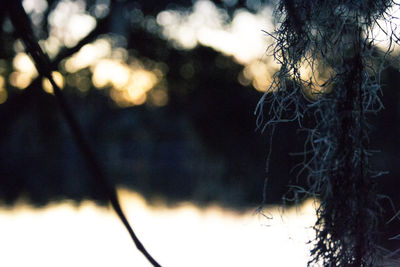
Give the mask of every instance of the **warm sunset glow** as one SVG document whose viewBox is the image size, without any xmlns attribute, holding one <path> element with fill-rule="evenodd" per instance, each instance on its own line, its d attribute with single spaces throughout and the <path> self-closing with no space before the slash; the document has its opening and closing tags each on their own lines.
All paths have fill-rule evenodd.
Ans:
<svg viewBox="0 0 400 267">
<path fill-rule="evenodd" d="M 97 39 L 94 43 L 88 44 L 82 47 L 78 53 L 66 60 L 65 64 L 65 68 L 68 72 L 72 73 L 76 72 L 80 70 L 91 66 L 101 59 L 109 57 L 111 54 L 112 48 L 109 42 L 105 39 Z"/>
<path fill-rule="evenodd" d="M 256 60 L 246 65 L 241 75 L 237 78 L 242 85 L 247 85 L 251 84 L 257 91 L 264 92 L 268 89 L 268 85 L 271 83 L 273 74 L 278 70 L 278 66 L 272 62 L 267 63 L 259 60 Z"/>
<path fill-rule="evenodd" d="M 3 76 L 0 76 L 0 104 L 2 104 L 7 100 L 8 94 L 6 90 L 5 89 L 5 80 Z"/>
<path fill-rule="evenodd" d="M 167 92 L 165 88 L 157 88 L 159 89 L 154 89 L 150 91 L 148 95 L 149 95 L 150 104 L 157 107 L 161 107 L 166 105 L 168 101 L 168 96 Z"/>
<path fill-rule="evenodd" d="M 272 58 L 267 56 L 267 49 L 273 40 L 262 31 L 273 33 L 274 28 L 273 21 L 273 6 L 259 4 L 258 12 L 252 13 L 244 9 L 235 10 L 231 22 L 225 10 L 219 8 L 212 2 L 208 0 L 199 0 L 194 2 L 192 11 L 185 12 L 169 9 L 160 12 L 156 17 L 157 24 L 161 27 L 163 35 L 182 49 L 191 49 L 198 45 L 208 46 L 224 54 L 234 57 L 237 61 L 245 66 L 243 73 L 238 77 L 239 82 L 244 85 L 252 85 L 257 91 L 265 91 L 272 80 L 272 76 L 276 68 L 276 64 L 272 64 Z M 47 40 L 39 41 L 51 58 L 55 56 L 63 45 L 70 47 L 74 45 L 96 26 L 96 21 L 93 16 L 103 17 L 108 11 L 109 1 L 99 2 L 96 6 L 96 12 L 91 15 L 87 12 L 85 0 L 61 0 L 49 17 L 50 35 Z M 64 65 L 67 72 L 74 73 L 85 68 L 94 66 L 102 59 L 112 59 L 121 62 L 127 62 L 127 50 L 110 46 L 110 41 L 103 37 L 83 47 L 78 53 L 66 60 Z M 121 85 L 126 83 L 127 74 L 119 74 L 120 80 L 115 79 L 111 82 L 114 89 L 126 88 L 124 90 L 109 92 L 113 99 L 122 106 L 136 105 L 138 103 L 143 103 L 149 95 L 145 96 L 144 89 L 128 89 Z M 383 49 L 387 48 L 389 41 L 386 33 L 393 31 L 398 31 L 399 6 L 395 6 L 387 11 L 392 17 L 386 21 L 382 20 L 377 21 L 380 27 L 376 26 L 373 32 L 369 33 L 368 38 L 375 39 L 376 44 Z M 29 85 L 33 78 L 37 76 L 30 59 L 26 59 L 27 55 L 23 53 L 18 53 L 15 60 L 22 69 L 17 69 L 10 77 L 10 85 L 22 89 Z M 45 0 L 24 0 L 23 5 L 27 12 L 41 15 L 49 7 Z M 107 78 L 102 78 L 98 75 L 92 81 L 96 87 L 102 87 L 109 86 L 110 82 Z M 308 97 L 313 98 L 320 93 L 320 85 L 305 91 Z M 79 91 L 87 91 L 90 84 L 84 79 L 76 85 L 79 85 Z M 164 99 L 160 103 L 164 103 L 166 98 L 157 97 L 153 99 Z M 154 96 L 160 96 L 165 94 L 158 92 Z M 306 79 L 311 77 L 308 73 Z M 246 1 L 248 5 L 252 1 Z"/>
<path fill-rule="evenodd" d="M 166 37 L 185 49 L 191 49 L 199 44 L 211 47 L 227 55 L 232 56 L 240 63 L 245 66 L 243 73 L 238 77 L 238 81 L 244 86 L 251 85 L 257 90 L 263 92 L 268 88 L 273 74 L 277 69 L 277 65 L 272 62 L 272 58 L 268 57 L 266 51 L 271 41 L 263 31 L 267 31 L 272 32 L 273 28 L 272 21 L 273 16 L 271 7 L 262 7 L 258 13 L 253 14 L 243 9 L 239 10 L 235 13 L 231 22 L 227 24 L 227 15 L 224 11 L 219 9 L 211 2 L 207 0 L 196 1 L 193 8 L 193 12 L 189 14 L 185 13 L 181 13 L 173 10 L 165 10 L 158 14 L 157 18 L 157 22 L 163 29 L 163 33 Z"/>
<path fill-rule="evenodd" d="M 53 36 L 49 36 L 49 38 L 45 40 L 40 40 L 39 42 L 40 44 L 44 49 L 46 53 L 51 59 L 55 57 L 58 53 L 62 45 L 59 39 Z"/>
<path fill-rule="evenodd" d="M 26 88 L 30 83 L 38 74 L 36 70 L 35 66 L 31 58 L 25 53 L 19 52 L 21 53 L 17 53 L 13 60 L 13 64 L 15 71 L 9 76 L 10 84 L 15 87 L 22 89 Z"/>
<path fill-rule="evenodd" d="M 304 62 L 300 69 L 300 76 L 303 81 L 304 85 L 303 91 L 306 97 L 311 100 L 315 100 L 322 96 L 320 94 L 328 93 L 333 88 L 327 84 L 326 84 L 333 75 L 333 70 L 327 66 L 320 66 L 317 61 L 312 63 L 308 62 Z"/>
<path fill-rule="evenodd" d="M 156 206 L 149 206 L 140 195 L 126 190 L 119 190 L 122 202 L 129 219 L 145 246 L 163 266 L 186 267 L 223 266 L 238 267 L 249 266 L 253 267 L 272 266 L 306 266 L 310 247 L 305 243 L 314 236 L 311 227 L 316 219 L 311 201 L 296 209 L 291 209 L 284 212 L 278 208 L 270 208 L 265 211 L 273 219 L 268 219 L 258 214 L 252 209 L 239 213 L 216 206 L 200 208 L 188 203 L 183 203 L 174 208 L 169 208 L 159 202 Z M 2 258 L 0 256 L 0 265 L 9 267 L 32 266 L 99 266 L 114 266 L 123 267 L 127 266 L 146 267 L 151 266 L 136 249 L 126 231 L 111 210 L 99 207 L 90 202 L 84 202 L 79 208 L 67 201 L 50 205 L 43 209 L 34 209 L 22 203 L 10 210 L 0 207 L 0 220 L 3 225 L 0 229 Z"/>
<path fill-rule="evenodd" d="M 147 98 L 147 92 L 153 88 L 159 81 L 159 79 L 156 74 L 143 68 L 138 65 L 129 66 L 122 62 L 119 62 L 115 60 L 105 59 L 99 61 L 93 68 L 93 73 L 92 80 L 94 85 L 99 88 L 110 86 L 111 87 L 110 96 L 116 103 L 122 107 L 124 107 L 143 104 Z"/>
<path fill-rule="evenodd" d="M 96 87 L 100 88 L 108 86 L 112 86 L 117 89 L 122 89 L 128 83 L 130 76 L 130 70 L 128 66 L 121 62 L 114 61 L 109 59 L 105 59 L 100 61 L 94 66 L 93 71 L 93 75 L 92 77 L 93 83 Z"/>
<path fill-rule="evenodd" d="M 272 10 L 268 7 L 261 9 L 256 15 L 244 10 L 239 10 L 235 13 L 231 23 L 227 23 L 227 14 L 222 10 L 217 8 L 211 1 L 205 0 L 195 1 L 193 10 L 190 14 L 182 13 L 172 10 L 165 10 L 158 14 L 157 18 L 157 22 L 163 29 L 164 36 L 173 41 L 183 48 L 188 49 L 194 48 L 198 44 L 200 44 L 211 47 L 225 54 L 234 56 L 239 63 L 245 64 L 256 59 L 260 59 L 265 55 L 268 44 L 266 35 L 262 31 L 273 31 L 272 18 Z"/>
<path fill-rule="evenodd" d="M 32 77 L 26 73 L 16 72 L 12 72 L 9 77 L 9 81 L 11 85 L 20 89 L 24 89 L 29 85 L 32 80 Z"/>
<path fill-rule="evenodd" d="M 60 89 L 63 89 L 65 83 L 64 78 L 61 73 L 55 71 L 53 72 L 52 73 L 52 77 Z M 46 92 L 50 94 L 54 94 L 54 92 L 52 84 L 51 84 L 49 80 L 50 79 L 44 78 L 42 83 L 43 89 Z"/>
<path fill-rule="evenodd" d="M 80 51 L 70 58 L 66 60 L 64 66 L 66 71 L 72 74 L 86 68 L 90 69 L 92 73 L 91 81 L 95 87 L 100 89 L 109 88 L 110 97 L 121 107 L 126 107 L 144 104 L 147 100 L 147 95 L 162 79 L 164 74 L 160 67 L 157 67 L 160 63 L 155 63 L 155 67 L 148 69 L 137 59 L 129 58 L 126 49 L 122 48 L 112 48 L 111 41 L 107 38 L 101 38 L 90 44 L 84 46 Z M 84 92 L 89 89 L 90 83 L 83 75 L 78 74 L 68 78 L 68 83 L 72 86 L 77 87 L 80 91 Z M 150 97 L 151 103 L 155 106 L 162 106 L 166 104 L 168 99 L 165 90 L 158 88 L 156 91 L 151 93 Z M 129 64 L 125 62 L 133 61 Z"/>
</svg>

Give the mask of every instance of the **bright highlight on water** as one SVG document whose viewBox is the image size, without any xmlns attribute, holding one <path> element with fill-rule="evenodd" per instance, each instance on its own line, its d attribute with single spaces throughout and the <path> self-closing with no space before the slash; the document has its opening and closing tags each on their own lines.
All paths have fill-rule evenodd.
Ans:
<svg viewBox="0 0 400 267">
<path fill-rule="evenodd" d="M 120 190 L 121 200 L 128 217 L 145 246 L 163 266 L 180 267 L 229 266 L 234 267 L 253 266 L 305 266 L 308 259 L 310 246 L 306 244 L 313 236 L 312 228 L 315 218 L 313 204 L 310 200 L 300 207 L 283 212 L 281 208 L 273 207 L 265 209 L 264 214 L 273 217 L 270 220 L 250 209 L 240 214 L 217 206 L 199 208 L 187 202 L 174 208 L 148 206 L 140 195 L 126 190 Z M 50 205 L 43 209 L 35 209 L 24 204 L 17 205 L 14 209 L 0 208 L 1 236 L 0 249 L 1 253 L 0 266 L 16 267 L 25 266 L 57 266 L 61 267 L 80 266 L 117 266 L 121 267 L 130 266 L 145 267 L 150 266 L 146 260 L 135 248 L 125 230 L 111 209 L 97 206 L 88 201 L 78 207 L 69 202 Z"/>
</svg>

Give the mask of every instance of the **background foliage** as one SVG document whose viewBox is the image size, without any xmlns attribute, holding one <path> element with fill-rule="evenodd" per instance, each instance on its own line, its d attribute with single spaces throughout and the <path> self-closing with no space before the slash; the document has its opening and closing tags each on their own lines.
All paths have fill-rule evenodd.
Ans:
<svg viewBox="0 0 400 267">
<path fill-rule="evenodd" d="M 261 204 L 268 148 L 273 147 L 270 161 L 268 186 L 265 196 L 266 203 L 281 203 L 281 198 L 291 185 L 306 186 L 308 178 L 303 174 L 296 178 L 296 171 L 290 171 L 304 158 L 288 154 L 303 151 L 303 143 L 307 136 L 305 132 L 298 132 L 296 122 L 277 127 L 272 144 L 268 142 L 269 138 L 255 131 L 256 119 L 253 112 L 262 94 L 255 78 L 256 71 L 251 72 L 252 63 L 205 42 L 183 42 L 169 34 L 183 29 L 168 26 L 189 23 L 191 14 L 196 10 L 196 2 L 164 1 L 47 1 L 24 1 L 24 5 L 32 20 L 37 37 L 64 79 L 64 92 L 107 171 L 110 178 L 118 185 L 131 188 L 145 195 L 149 200 L 161 197 L 171 203 L 180 200 L 189 200 L 204 204 L 214 202 L 235 207 Z M 77 203 L 86 198 L 103 201 L 96 184 L 91 180 L 63 120 L 53 97 L 40 78 L 28 66 L 22 45 L 17 39 L 8 17 L 2 14 L 0 32 L 0 86 L 0 122 L 0 198 L 5 205 L 12 205 L 21 196 L 38 205 L 65 198 L 74 199 Z M 369 162 L 374 169 L 388 171 L 377 183 L 377 192 L 391 197 L 394 203 L 399 203 L 397 188 L 400 171 L 399 117 L 400 113 L 397 69 L 389 67 L 381 74 L 383 89 L 382 102 L 386 108 L 379 113 L 370 117 L 370 148 L 381 151 L 372 155 Z M 239 13 L 257 14 L 266 7 L 273 8 L 267 1 L 198 1 L 216 7 L 224 28 L 232 24 Z M 398 241 L 386 241 L 392 235 L 399 222 L 384 223 L 393 215 L 390 203 L 382 202 L 385 212 L 379 230 L 382 234 L 381 242 L 387 247 L 398 248 Z M 85 33 L 77 31 L 69 37 L 65 32 L 69 25 L 61 14 L 80 14 L 82 32 L 87 25 L 93 25 Z M 135 81 L 143 79 L 139 96 L 128 98 L 125 92 L 129 92 L 129 83 L 122 84 L 125 71 Z M 304 36 L 298 33 L 295 21 L 288 20 L 284 26 L 299 35 L 286 36 L 295 48 L 304 41 L 293 37 Z M 276 69 L 271 60 L 261 57 L 255 61 L 267 61 L 263 72 L 266 77 Z M 94 46 L 95 56 L 106 55 L 96 61 L 103 63 L 95 65 L 86 63 Z M 296 101 L 305 107 L 310 96 L 304 91 Z M 302 121 L 306 126 L 315 124 L 314 116 L 305 116 Z M 392 65 L 392 58 L 388 58 L 384 65 Z M 260 86 L 267 90 L 268 82 Z M 293 196 L 286 194 L 288 202 Z"/>
</svg>

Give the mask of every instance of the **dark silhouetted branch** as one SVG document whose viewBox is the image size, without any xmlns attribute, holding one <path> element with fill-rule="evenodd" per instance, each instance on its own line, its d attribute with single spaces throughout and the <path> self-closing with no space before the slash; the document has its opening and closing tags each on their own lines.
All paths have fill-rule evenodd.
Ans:
<svg viewBox="0 0 400 267">
<path fill-rule="evenodd" d="M 134 232 L 121 208 L 115 188 L 107 179 L 101 166 L 85 137 L 78 122 L 60 89 L 55 82 L 51 73 L 53 69 L 56 69 L 41 49 L 35 37 L 31 28 L 31 23 L 22 6 L 21 1 L 16 1 L 10 1 L 9 6 L 9 15 L 17 33 L 24 43 L 27 51 L 33 59 L 39 74 L 44 77 L 48 78 L 53 87 L 54 93 L 59 104 L 64 117 L 71 130 L 73 136 L 78 147 L 83 155 L 90 170 L 94 178 L 99 184 L 110 202 L 113 208 L 128 231 L 137 248 L 148 260 L 154 267 L 162 267 L 147 251 Z M 73 49 L 69 50 L 59 57 L 58 61 L 64 56 L 74 53 L 73 51 L 77 51 L 87 42 L 97 34 L 96 28 Z"/>
</svg>

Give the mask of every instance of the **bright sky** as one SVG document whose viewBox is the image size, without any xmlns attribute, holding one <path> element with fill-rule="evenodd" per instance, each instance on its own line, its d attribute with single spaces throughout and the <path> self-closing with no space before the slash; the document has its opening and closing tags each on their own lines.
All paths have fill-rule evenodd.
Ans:
<svg viewBox="0 0 400 267">
<path fill-rule="evenodd" d="M 395 5 L 386 12 L 385 19 L 378 20 L 376 26 L 373 31 L 369 38 L 374 40 L 374 43 L 383 50 L 387 50 L 389 46 L 390 42 L 389 36 L 394 33 L 399 37 L 400 25 L 400 1 L 394 1 Z M 393 47 L 398 51 L 398 46 L 393 43 Z M 397 40 L 398 45 L 400 40 Z"/>
<path fill-rule="evenodd" d="M 245 66 L 243 73 L 237 78 L 241 84 L 246 85 L 252 84 L 254 88 L 260 91 L 265 91 L 272 80 L 272 76 L 278 66 L 265 54 L 271 40 L 263 31 L 274 32 L 272 6 L 261 6 L 255 15 L 244 9 L 240 9 L 235 12 L 231 23 L 224 9 L 218 9 L 210 0 L 197 0 L 194 5 L 192 11 L 180 12 L 173 10 L 166 10 L 159 13 L 156 18 L 158 25 L 162 27 L 163 35 L 183 49 L 190 49 L 200 44 L 211 47 L 227 55 L 233 56 L 237 61 Z M 140 64 L 132 66 L 126 64 L 125 61 L 112 55 L 115 49 L 110 38 L 103 38 L 91 44 L 84 46 L 81 51 L 67 61 L 65 67 L 68 72 L 74 73 L 85 67 L 91 67 L 93 72 L 92 82 L 96 87 L 113 86 L 110 95 L 120 106 L 138 105 L 144 103 L 147 99 L 148 92 L 152 93 L 154 88 L 162 82 L 162 72 L 160 68 L 156 68 L 156 75 L 151 74 L 152 70 Z M 82 0 L 62 0 L 49 17 L 50 37 L 42 42 L 50 56 L 54 56 L 62 45 L 72 46 L 76 43 L 95 27 L 97 21 L 85 11 L 86 2 Z M 10 83 L 17 88 L 25 88 L 37 74 L 30 59 L 21 51 L 16 56 L 14 60 L 15 71 L 10 75 Z M 388 44 L 388 39 L 384 32 L 398 32 L 399 18 L 399 6 L 388 11 L 389 22 L 378 21 L 381 28 L 376 27 L 371 37 L 376 39 L 376 43 L 384 49 Z M 47 2 L 43 0 L 24 0 L 23 5 L 27 12 L 32 14 L 33 22 L 38 23 L 42 18 L 42 14 L 47 8 Z M 153 99 L 159 99 L 157 105 L 164 105 L 167 101 L 165 88 L 158 88 L 153 95 Z M 75 85 L 78 89 L 87 90 L 89 82 L 79 78 L 79 82 Z M 133 84 L 134 76 L 141 77 L 141 83 Z M 247 1 L 251 3 L 259 5 L 259 1 Z M 4 102 L 7 95 L 3 95 L 0 101 Z M 102 10 L 107 10 L 106 6 L 101 4 Z M 120 81 L 127 81 L 123 86 Z M 224 1 L 228 4 L 235 1 Z M 121 71 L 111 71 L 113 68 Z M 104 71 L 107 67 L 109 71 Z"/>
<path fill-rule="evenodd" d="M 234 56 L 240 63 L 244 64 L 249 63 L 254 60 L 259 60 L 263 58 L 266 52 L 268 46 L 266 34 L 261 31 L 273 32 L 272 15 L 272 9 L 269 7 L 264 7 L 258 13 L 253 14 L 244 9 L 240 9 L 235 12 L 232 22 L 228 24 L 228 16 L 225 11 L 216 7 L 211 1 L 205 0 L 199 0 L 194 5 L 192 12 L 184 14 L 171 10 L 167 10 L 158 14 L 157 19 L 157 23 L 163 27 L 163 34 L 168 38 L 175 41 L 180 46 L 187 49 L 192 48 L 199 44 L 211 47 L 225 54 Z"/>
<path fill-rule="evenodd" d="M 218 267 L 222 266 L 237 267 L 249 266 L 253 267 L 280 266 L 301 267 L 306 266 L 310 246 L 306 244 L 313 236 L 312 226 L 315 219 L 312 201 L 300 207 L 283 212 L 275 207 L 264 211 L 273 219 L 268 219 L 256 213 L 254 209 L 239 214 L 216 206 L 202 209 L 191 204 L 183 204 L 176 208 L 167 208 L 162 205 L 150 206 L 137 194 L 124 190 L 120 190 L 124 207 L 135 230 L 145 246 L 164 267 Z M 98 207 L 88 201 L 78 208 L 67 202 L 59 204 L 53 204 L 44 209 L 34 209 L 22 204 L 11 210 L 0 207 L 1 235 L 0 249 L 1 253 L 0 266 L 14 267 L 29 266 L 51 267 L 90 266 L 146 267 L 151 266 L 136 249 L 125 229 L 111 210 Z"/>
<path fill-rule="evenodd" d="M 244 72 L 237 79 L 244 85 L 252 84 L 257 90 L 264 91 L 274 70 L 271 66 L 267 67 L 265 53 L 267 46 L 267 37 L 261 30 L 272 31 L 272 11 L 268 8 L 262 8 L 257 14 L 253 14 L 243 9 L 238 10 L 234 15 L 232 22 L 228 23 L 228 16 L 222 9 L 218 9 L 213 3 L 207 0 L 200 0 L 195 3 L 192 12 L 181 13 L 171 10 L 167 10 L 158 14 L 156 21 L 162 27 L 164 36 L 177 44 L 176 45 L 185 49 L 190 49 L 199 44 L 211 47 L 227 55 L 231 55 L 239 62 L 247 66 Z M 168 100 L 165 88 L 156 85 L 162 84 L 163 72 L 161 68 L 148 69 L 140 63 L 128 65 L 125 58 L 115 57 L 115 49 L 110 38 L 105 37 L 83 47 L 79 52 L 65 62 L 65 69 L 71 73 L 75 73 L 84 68 L 90 67 L 93 73 L 92 82 L 96 87 L 101 88 L 111 85 L 110 95 L 116 103 L 122 106 L 139 105 L 144 103 L 147 99 L 149 92 L 154 105 L 164 105 Z M 85 12 L 85 0 L 62 0 L 49 16 L 50 34 L 48 40 L 43 40 L 42 44 L 50 56 L 55 56 L 62 45 L 69 47 L 74 45 L 95 27 L 96 20 Z M 10 77 L 10 83 L 17 88 L 24 89 L 36 77 L 37 73 L 31 60 L 22 50 L 14 59 L 14 66 L 15 70 Z M 40 20 L 40 16 L 47 7 L 47 2 L 43 0 L 24 0 L 23 4 L 27 12 L 33 14 Z M 79 82 L 73 85 L 83 91 L 88 89 L 87 81 L 78 78 Z M 123 47 L 117 48 L 126 54 Z"/>
</svg>

